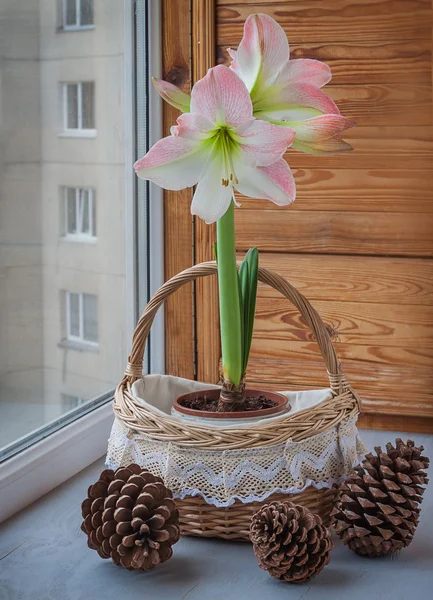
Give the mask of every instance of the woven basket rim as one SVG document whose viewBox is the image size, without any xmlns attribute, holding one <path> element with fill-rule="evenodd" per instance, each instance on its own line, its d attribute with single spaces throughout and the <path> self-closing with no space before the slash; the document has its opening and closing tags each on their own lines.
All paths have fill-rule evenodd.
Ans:
<svg viewBox="0 0 433 600">
<path fill-rule="evenodd" d="M 130 431 L 181 446 L 212 450 L 263 447 L 277 444 L 287 440 L 298 441 L 330 429 L 351 415 L 359 413 L 357 398 L 351 388 L 339 394 L 335 394 L 316 405 L 293 414 L 288 413 L 277 420 L 267 420 L 251 423 L 248 428 L 240 428 L 235 426 L 217 427 L 185 421 L 174 416 L 156 414 L 145 405 L 139 402 L 132 393 L 132 384 L 124 379 L 116 390 L 113 406 L 116 417 L 122 421 Z"/>
<path fill-rule="evenodd" d="M 180 287 L 198 278 L 216 274 L 217 268 L 215 261 L 196 265 L 176 275 L 166 282 L 155 294 L 146 307 L 134 331 L 132 349 L 124 376 L 116 390 L 113 406 L 116 416 L 132 431 L 182 446 L 214 450 L 260 447 L 278 443 L 289 439 L 296 441 L 307 438 L 335 426 L 348 416 L 360 412 L 360 399 L 352 389 L 341 369 L 332 341 L 320 316 L 307 299 L 279 274 L 259 266 L 259 280 L 277 290 L 297 307 L 303 318 L 314 334 L 326 366 L 332 392 L 332 397 L 315 406 L 285 417 L 276 421 L 251 423 L 248 428 L 242 429 L 235 427 L 219 428 L 187 422 L 168 415 L 163 416 L 154 414 L 134 398 L 131 387 L 134 382 L 142 377 L 142 366 L 145 344 L 156 313 L 165 300 Z"/>
</svg>

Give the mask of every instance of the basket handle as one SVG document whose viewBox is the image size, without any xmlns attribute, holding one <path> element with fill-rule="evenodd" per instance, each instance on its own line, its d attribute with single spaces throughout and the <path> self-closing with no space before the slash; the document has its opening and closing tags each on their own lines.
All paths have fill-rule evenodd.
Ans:
<svg viewBox="0 0 433 600">
<path fill-rule="evenodd" d="M 351 388 L 340 368 L 336 353 L 329 335 L 323 322 L 317 311 L 312 307 L 308 300 L 279 274 L 259 266 L 258 277 L 259 281 L 273 287 L 292 302 L 296 306 L 315 336 L 322 356 L 326 365 L 331 386 L 335 393 L 341 393 Z M 125 376 L 131 383 L 142 377 L 142 366 L 145 344 L 157 311 L 167 298 L 182 286 L 199 278 L 217 273 L 216 261 L 199 263 L 179 273 L 162 285 L 149 302 L 137 324 L 133 337 L 132 349 L 125 372 Z"/>
</svg>

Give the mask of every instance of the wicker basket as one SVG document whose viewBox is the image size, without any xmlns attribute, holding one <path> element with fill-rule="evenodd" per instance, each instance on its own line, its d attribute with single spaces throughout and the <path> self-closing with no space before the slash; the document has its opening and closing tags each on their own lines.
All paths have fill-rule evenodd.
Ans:
<svg viewBox="0 0 433 600">
<path fill-rule="evenodd" d="M 117 417 L 131 432 L 142 434 L 155 440 L 175 444 L 180 447 L 212 450 L 218 453 L 228 449 L 261 448 L 289 440 L 298 442 L 329 430 L 360 411 L 360 402 L 341 371 L 334 348 L 327 331 L 318 313 L 302 295 L 281 276 L 264 268 L 259 268 L 259 280 L 277 290 L 295 305 L 314 334 L 327 369 L 333 396 L 310 409 L 303 410 L 293 415 L 289 413 L 277 422 L 259 422 L 244 428 L 217 429 L 207 424 L 200 425 L 179 420 L 169 415 L 162 417 L 153 413 L 135 399 L 131 389 L 133 383 L 142 376 L 142 364 L 145 345 L 155 314 L 166 298 L 183 285 L 201 277 L 215 274 L 217 270 L 215 261 L 197 265 L 178 274 L 163 285 L 148 304 L 134 331 L 132 350 L 124 376 L 116 391 L 114 403 L 114 410 Z M 183 534 L 229 539 L 248 540 L 248 534 L 250 519 L 259 506 L 269 501 L 245 503 L 238 501 L 227 507 L 218 507 L 208 504 L 199 496 L 192 496 L 177 500 Z M 311 486 L 296 495 L 296 502 L 311 509 L 327 521 L 332 507 L 335 490 L 331 488 L 319 489 Z M 275 494 L 272 499 L 283 495 Z"/>
</svg>

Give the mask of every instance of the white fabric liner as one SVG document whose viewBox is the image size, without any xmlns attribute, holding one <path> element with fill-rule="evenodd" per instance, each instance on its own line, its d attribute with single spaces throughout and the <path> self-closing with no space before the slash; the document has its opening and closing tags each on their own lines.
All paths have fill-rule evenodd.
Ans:
<svg viewBox="0 0 433 600">
<path fill-rule="evenodd" d="M 312 485 L 318 489 L 327 488 L 342 481 L 362 459 L 365 449 L 359 439 L 355 417 L 350 417 L 329 430 L 299 442 L 291 441 L 261 448 L 219 451 L 180 447 L 170 442 L 156 440 L 151 437 L 133 432 L 119 419 L 115 418 L 109 442 L 106 464 L 113 469 L 135 462 L 163 479 L 176 498 L 200 495 L 207 503 L 220 507 L 230 506 L 237 499 L 244 503 L 264 500 L 275 492 L 298 493 Z M 132 391 L 136 399 L 155 414 L 170 416 L 173 400 L 185 392 L 219 387 L 174 377 L 161 375 L 149 375 L 133 384 Z M 296 392 L 281 392 L 289 399 L 290 415 L 319 404 L 332 396 L 331 389 Z M 225 427 L 250 427 L 252 422 L 237 422 L 228 426 L 209 419 L 205 419 L 206 426 Z M 283 418 L 287 412 L 262 420 L 268 422 Z M 255 419 L 254 425 L 261 423 Z"/>
<path fill-rule="evenodd" d="M 154 413 L 163 416 L 171 414 L 173 403 L 176 398 L 185 393 L 210 389 L 218 389 L 219 386 L 166 375 L 148 375 L 144 378 L 136 381 L 132 387 L 132 393 L 136 400 L 144 405 Z M 251 423 L 258 424 L 262 421 L 268 423 L 286 416 L 290 409 L 290 414 L 294 414 L 302 410 L 308 409 L 332 397 L 332 393 L 330 387 L 319 390 L 288 392 L 279 392 L 289 399 L 288 408 L 277 415 L 263 419 L 249 419 L 247 423 L 237 419 L 227 424 L 227 420 L 202 418 L 201 422 L 208 426 L 235 428 L 250 427 Z"/>
</svg>

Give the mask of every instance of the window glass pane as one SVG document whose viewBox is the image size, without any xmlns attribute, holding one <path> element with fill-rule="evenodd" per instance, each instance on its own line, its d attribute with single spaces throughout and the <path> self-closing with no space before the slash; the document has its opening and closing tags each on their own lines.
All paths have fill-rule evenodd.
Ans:
<svg viewBox="0 0 433 600">
<path fill-rule="evenodd" d="M 63 0 L 65 13 L 65 26 L 75 26 L 77 23 L 76 4 L 76 0 Z"/>
<path fill-rule="evenodd" d="M 66 221 L 67 225 L 66 229 L 66 233 L 73 234 L 77 233 L 76 210 L 76 192 L 75 188 L 66 188 Z"/>
<path fill-rule="evenodd" d="M 135 67 L 131 56 L 135 13 L 132 3 L 115 0 L 100 0 L 97 6 L 97 26 L 93 29 L 68 33 L 56 29 L 59 7 L 63 12 L 65 25 L 76 25 L 75 0 L 0 0 L 0 401 L 0 462 L 5 447 L 62 417 L 70 408 L 63 395 L 85 399 L 85 405 L 71 409 L 79 413 L 115 388 L 122 376 L 131 341 L 126 333 L 127 306 L 133 305 L 132 291 L 126 289 L 126 222 L 130 222 L 123 193 L 126 186 L 125 174 L 132 179 L 133 149 L 126 165 L 125 140 L 132 139 L 132 125 L 125 126 L 125 106 L 132 105 L 132 89 L 125 89 L 126 74 L 133 74 Z M 63 235 L 78 233 L 75 191 L 94 189 L 94 199 L 103 199 L 96 212 L 87 190 L 83 196 L 82 230 L 88 233 L 96 215 L 98 236 L 91 244 L 84 235 Z M 81 0 L 81 24 L 93 22 L 92 2 Z M 82 103 L 82 128 L 98 129 L 91 139 L 85 129 L 80 129 L 78 113 Z M 124 20 L 125 6 L 130 5 L 130 24 Z M 77 84 L 81 82 L 81 99 L 79 103 Z"/>
<path fill-rule="evenodd" d="M 81 0 L 80 21 L 80 25 L 89 25 L 93 24 L 93 0 Z"/>
<path fill-rule="evenodd" d="M 81 189 L 81 209 L 82 213 L 81 224 L 81 234 L 91 235 L 90 228 L 90 204 L 89 189 Z"/>
<path fill-rule="evenodd" d="M 94 82 L 83 82 L 82 87 L 82 109 L 83 113 L 82 120 L 82 129 L 95 129 L 94 108 Z"/>
<path fill-rule="evenodd" d="M 77 407 L 85 403 L 86 402 L 85 398 L 80 397 L 67 394 L 62 394 L 62 405 L 66 412 Z"/>
<path fill-rule="evenodd" d="M 67 129 L 78 129 L 78 86 L 75 84 L 66 84 L 66 125 Z"/>
<path fill-rule="evenodd" d="M 68 307 L 69 313 L 67 317 L 69 320 L 69 332 L 71 336 L 76 337 L 80 337 L 80 299 L 79 294 L 73 293 L 68 293 L 69 301 Z"/>
<path fill-rule="evenodd" d="M 86 341 L 94 342 L 98 342 L 98 326 L 97 303 L 97 299 L 95 295 L 83 294 L 83 336 Z"/>
<path fill-rule="evenodd" d="M 93 189 L 92 192 L 91 213 L 92 216 L 91 218 L 92 226 L 91 235 L 96 236 L 97 232 L 97 224 L 96 220 L 97 216 L 96 211 L 96 201 L 95 192 Z"/>
</svg>

